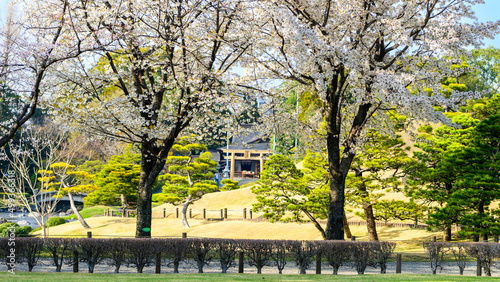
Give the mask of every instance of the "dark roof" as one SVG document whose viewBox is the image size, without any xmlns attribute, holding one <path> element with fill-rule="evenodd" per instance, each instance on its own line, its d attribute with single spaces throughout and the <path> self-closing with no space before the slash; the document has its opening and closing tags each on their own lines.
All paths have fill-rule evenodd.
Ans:
<svg viewBox="0 0 500 282">
<path fill-rule="evenodd" d="M 229 145 L 229 149 L 242 150 L 270 150 L 269 138 L 263 138 L 260 134 L 251 132 L 248 135 L 240 137 L 236 136 L 232 137 L 232 141 L 230 145 Z M 219 150 L 224 150 L 228 148 L 227 145 L 223 147 L 219 148 Z"/>
</svg>

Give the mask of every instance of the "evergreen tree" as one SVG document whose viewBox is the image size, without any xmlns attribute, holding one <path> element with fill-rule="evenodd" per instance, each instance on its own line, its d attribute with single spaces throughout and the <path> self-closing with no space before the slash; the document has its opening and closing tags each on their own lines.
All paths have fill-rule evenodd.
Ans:
<svg viewBox="0 0 500 282">
<path fill-rule="evenodd" d="M 168 169 L 169 173 L 160 176 L 160 180 L 166 181 L 163 187 L 163 192 L 156 197 L 157 201 L 161 203 L 171 203 L 175 205 L 182 204 L 182 223 L 185 228 L 189 228 L 189 224 L 186 216 L 189 205 L 202 198 L 205 194 L 217 191 L 219 187 L 216 182 L 212 180 L 216 171 L 217 162 L 212 160 L 212 154 L 206 151 L 207 149 L 205 145 L 193 143 L 187 137 L 183 137 L 178 143 L 173 146 L 174 156 L 169 156 L 167 160 Z M 201 153 L 197 159 L 193 155 L 194 152 Z"/>
</svg>

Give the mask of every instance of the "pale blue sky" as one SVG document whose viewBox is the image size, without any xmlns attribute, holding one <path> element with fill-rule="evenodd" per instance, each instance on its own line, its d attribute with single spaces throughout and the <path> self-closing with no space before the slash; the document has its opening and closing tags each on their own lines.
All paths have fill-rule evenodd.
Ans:
<svg viewBox="0 0 500 282">
<path fill-rule="evenodd" d="M 493 21 L 500 20 L 500 0 L 485 0 L 485 4 L 481 5 L 476 5 L 475 8 L 477 18 L 482 22 L 489 21 Z M 0 21 L 4 19 L 7 12 L 7 8 L 9 0 L 0 0 Z M 500 35 L 497 35 L 494 40 L 485 40 L 485 47 L 491 45 L 497 48 L 500 48 Z"/>
</svg>

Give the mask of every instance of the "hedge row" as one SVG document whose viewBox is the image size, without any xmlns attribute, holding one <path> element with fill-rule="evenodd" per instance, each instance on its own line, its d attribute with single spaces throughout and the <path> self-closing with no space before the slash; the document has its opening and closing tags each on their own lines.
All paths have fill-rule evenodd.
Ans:
<svg viewBox="0 0 500 282">
<path fill-rule="evenodd" d="M 298 267 L 301 274 L 305 273 L 317 259 L 327 261 L 333 268 L 333 274 L 337 274 L 339 267 L 348 266 L 354 267 L 359 274 L 363 274 L 368 266 L 373 267 L 380 267 L 381 273 L 385 273 L 387 262 L 395 247 L 395 243 L 382 242 L 322 241 L 257 240 L 214 239 L 203 238 L 137 239 L 133 238 L 99 239 L 91 238 L 87 239 L 53 238 L 15 238 L 16 263 L 27 263 L 30 272 L 38 263 L 41 253 L 49 253 L 57 272 L 60 272 L 63 264 L 72 265 L 78 262 L 87 262 L 89 273 L 93 273 L 96 265 L 104 263 L 114 267 L 117 274 L 122 265 L 135 267 L 138 273 L 142 273 L 144 267 L 153 265 L 164 264 L 168 267 L 172 267 L 175 273 L 179 273 L 179 264 L 183 261 L 193 263 L 198 269 L 198 273 L 203 273 L 204 266 L 215 260 L 219 261 L 222 273 L 235 266 L 236 257 L 242 251 L 249 265 L 256 267 L 259 274 L 264 266 L 276 266 L 280 274 L 287 263 L 294 262 Z M 9 261 L 10 248 L 8 238 L 0 238 L 0 254 L 9 267 Z M 77 254 L 78 260 L 73 259 Z"/>
<path fill-rule="evenodd" d="M 487 276 L 491 276 L 491 270 L 494 263 L 494 259 L 500 258 L 500 243 L 476 242 L 459 242 L 455 243 L 441 242 L 424 242 L 424 249 L 428 252 L 431 269 L 433 274 L 436 274 L 437 270 L 442 268 L 443 257 L 451 252 L 462 276 L 468 262 L 475 260 L 482 268 Z"/>
</svg>

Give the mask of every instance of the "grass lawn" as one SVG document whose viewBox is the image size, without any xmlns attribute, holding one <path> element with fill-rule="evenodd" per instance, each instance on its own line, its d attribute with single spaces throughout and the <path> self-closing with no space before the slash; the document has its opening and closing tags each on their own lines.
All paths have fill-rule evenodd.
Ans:
<svg viewBox="0 0 500 282">
<path fill-rule="evenodd" d="M 80 214 L 84 219 L 87 218 L 91 217 L 95 215 L 99 215 L 100 216 L 104 214 L 104 210 L 108 208 L 114 209 L 113 207 L 109 207 L 101 205 L 97 206 L 96 206 L 85 208 L 84 209 L 80 211 Z M 73 214 L 68 216 L 62 217 L 65 219 L 76 219 L 76 216 Z"/>
<path fill-rule="evenodd" d="M 276 274 L 270 275 L 246 274 L 143 274 L 96 274 L 74 273 L 34 273 L 20 272 L 13 274 L 4 272 L 0 274 L 0 281 L 144 281 L 148 280 L 179 281 L 278 281 L 369 281 L 477 281 L 479 277 L 469 276 L 435 275 L 401 275 L 396 274 L 388 275 L 343 275 L 335 276 L 326 274 L 324 275 L 280 275 Z M 484 277 L 480 277 L 481 281 L 500 281 L 500 278 Z"/>
</svg>

